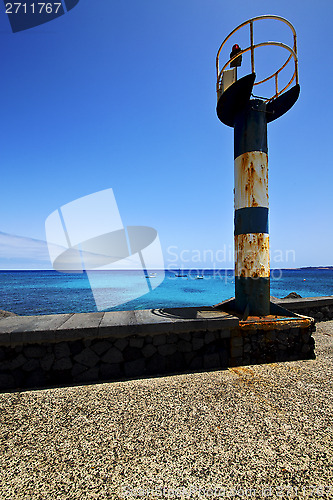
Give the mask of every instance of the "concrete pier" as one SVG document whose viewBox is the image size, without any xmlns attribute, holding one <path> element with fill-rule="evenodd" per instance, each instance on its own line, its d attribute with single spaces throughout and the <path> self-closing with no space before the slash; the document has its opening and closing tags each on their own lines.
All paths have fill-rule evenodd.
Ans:
<svg viewBox="0 0 333 500">
<path fill-rule="evenodd" d="M 333 297 L 273 300 L 275 304 L 293 310 L 289 313 L 270 315 L 266 319 L 251 317 L 245 320 L 214 307 L 164 309 L 37 316 L 13 316 L 0 319 L 0 388 L 4 390 L 90 382 L 212 370 L 235 366 L 301 359 L 310 359 L 314 357 L 314 343 L 311 337 L 315 327 L 313 316 L 321 320 L 333 318 Z"/>
</svg>

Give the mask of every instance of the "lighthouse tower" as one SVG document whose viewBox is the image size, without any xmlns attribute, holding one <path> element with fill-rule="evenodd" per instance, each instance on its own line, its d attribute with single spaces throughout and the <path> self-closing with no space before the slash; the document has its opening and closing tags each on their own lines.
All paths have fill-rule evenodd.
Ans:
<svg viewBox="0 0 333 500">
<path fill-rule="evenodd" d="M 235 299 L 234 308 L 237 313 L 247 316 L 266 316 L 270 314 L 270 275 L 268 213 L 269 213 L 267 124 L 280 117 L 292 107 L 298 98 L 300 91 L 298 76 L 297 41 L 295 29 L 289 21 L 278 16 L 268 15 L 253 18 L 241 24 L 226 37 L 219 49 L 216 60 L 217 74 L 217 115 L 221 122 L 234 129 L 234 238 L 235 260 Z M 271 75 L 260 81 L 256 81 L 255 62 L 255 54 L 257 49 L 264 46 L 276 46 L 289 52 L 283 65 Z M 272 20 L 284 23 L 292 30 L 293 44 L 292 48 L 281 42 L 270 41 L 254 44 L 254 24 L 260 20 Z M 220 59 L 223 47 L 237 31 L 245 27 L 249 27 L 249 46 L 243 49 L 237 44 L 233 45 L 229 59 L 220 70 Z M 258 98 L 253 95 L 254 86 L 273 81 L 274 90 L 270 98 Z M 237 71 L 246 52 L 250 56 L 251 72 L 238 79 Z M 293 64 L 291 80 L 279 90 L 279 76 L 289 63 Z"/>
</svg>

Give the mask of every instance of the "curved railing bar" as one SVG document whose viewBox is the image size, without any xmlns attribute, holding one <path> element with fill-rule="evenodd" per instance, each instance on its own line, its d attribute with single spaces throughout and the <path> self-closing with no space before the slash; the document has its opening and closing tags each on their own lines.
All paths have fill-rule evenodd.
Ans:
<svg viewBox="0 0 333 500">
<path fill-rule="evenodd" d="M 290 80 L 283 89 L 279 91 L 276 88 L 276 93 L 270 98 L 265 100 L 265 102 L 268 102 L 274 99 L 284 92 L 291 84 L 293 81 L 295 77 L 296 72 L 295 70 Z"/>
<path fill-rule="evenodd" d="M 281 72 L 287 65 L 290 61 L 293 56 L 293 54 L 290 54 L 288 58 L 284 64 L 278 70 L 268 77 L 258 82 L 255 82 L 254 85 L 258 85 L 267 81 L 273 77 L 274 76 Z"/>
<path fill-rule="evenodd" d="M 247 25 L 248 24 L 250 24 L 250 29 L 254 22 L 258 20 L 262 20 L 269 19 L 278 20 L 282 22 L 283 22 L 289 26 L 293 34 L 294 38 L 294 48 L 295 52 L 297 52 L 296 45 L 295 46 L 296 38 L 296 33 L 295 29 L 291 23 L 286 19 L 280 16 L 272 15 L 264 15 L 260 16 L 257 16 L 246 21 L 241 24 L 234 29 L 225 39 L 222 43 L 217 53 L 216 61 L 217 75 L 219 74 L 219 59 L 220 53 L 223 47 L 230 37 L 241 28 Z"/>
<path fill-rule="evenodd" d="M 217 93 L 219 98 L 221 91 L 221 82 L 223 73 L 227 66 L 238 57 L 244 53 L 251 51 L 251 69 L 253 74 L 255 72 L 254 57 L 254 50 L 259 47 L 271 45 L 284 48 L 290 52 L 290 54 L 285 63 L 275 72 L 273 74 L 262 80 L 253 84 L 255 85 L 259 85 L 275 77 L 275 95 L 266 101 L 270 101 L 285 91 L 290 86 L 294 79 L 296 79 L 296 84 L 299 84 L 298 68 L 297 45 L 297 41 L 296 32 L 292 24 L 286 19 L 280 16 L 272 15 L 262 15 L 249 19 L 235 28 L 225 39 L 222 43 L 217 53 L 216 61 L 217 79 Z M 258 20 L 265 20 L 267 19 L 278 20 L 283 22 L 289 26 L 293 34 L 294 46 L 292 50 L 288 45 L 281 42 L 276 42 L 270 41 L 257 44 L 253 44 L 253 23 Z M 250 46 L 240 51 L 227 62 L 220 71 L 219 68 L 219 59 L 222 48 L 232 35 L 240 29 L 249 24 L 250 26 Z M 278 89 L 278 75 L 287 65 L 293 56 L 294 59 L 295 69 L 291 79 L 285 87 L 280 92 Z"/>
<path fill-rule="evenodd" d="M 279 95 L 291 85 L 292 81 L 296 78 L 296 84 L 300 83 L 299 82 L 298 73 L 298 60 L 297 55 L 294 50 L 287 45 L 281 42 L 267 41 L 269 42 L 262 42 L 258 44 L 255 44 L 242 50 L 230 59 L 225 64 L 222 68 L 218 75 L 217 84 L 217 92 L 220 93 L 221 81 L 224 71 L 229 64 L 238 57 L 244 53 L 251 51 L 259 47 L 268 46 L 276 46 L 281 47 L 289 51 L 290 55 L 284 64 L 278 70 L 268 77 L 264 79 L 259 82 L 255 82 L 254 85 L 258 85 L 265 82 L 278 75 L 280 71 L 285 68 L 288 63 L 293 56 L 295 63 L 295 69 L 292 77 L 290 81 L 284 89 L 280 92 L 276 90 L 276 92 L 272 98 L 268 99 L 269 100 Z"/>
<path fill-rule="evenodd" d="M 269 41 L 267 42 L 262 42 L 258 44 L 253 45 L 254 49 L 262 46 L 271 45 L 278 46 L 284 48 L 290 52 L 290 55 L 287 60 L 281 68 L 276 72 L 275 72 L 270 76 L 260 82 L 256 83 L 257 84 L 261 83 L 271 78 L 277 73 L 281 71 L 287 64 L 290 60 L 293 55 L 295 61 L 297 60 L 298 62 L 297 54 L 287 45 L 281 42 Z M 225 69 L 231 62 L 244 53 L 249 52 L 247 51 L 251 50 L 251 46 L 250 46 L 245 49 L 243 49 L 234 56 L 227 61 L 220 71 L 218 76 L 218 80 L 220 80 L 222 74 Z"/>
</svg>

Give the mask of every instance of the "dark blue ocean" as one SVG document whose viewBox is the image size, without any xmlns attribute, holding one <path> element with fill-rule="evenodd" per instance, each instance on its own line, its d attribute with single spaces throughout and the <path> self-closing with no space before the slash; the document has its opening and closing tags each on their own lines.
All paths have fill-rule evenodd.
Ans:
<svg viewBox="0 0 333 500">
<path fill-rule="evenodd" d="M 158 287 L 134 300 L 130 300 L 131 296 L 140 293 L 145 277 L 137 271 L 98 271 L 103 282 L 104 290 L 113 296 L 118 305 L 106 310 L 121 310 L 171 307 L 212 305 L 234 296 L 234 281 L 233 270 L 204 270 L 200 272 L 201 279 L 197 279 L 198 271 L 184 271 L 186 277 L 176 277 L 175 272 L 166 271 L 164 280 Z M 37 315 L 76 312 L 97 312 L 97 307 L 88 277 L 85 273 L 81 274 L 61 273 L 54 271 L 0 271 L 0 288 L 1 292 L 0 309 L 11 311 L 20 315 Z M 298 269 L 296 270 L 273 270 L 271 276 L 271 295 L 281 298 L 293 291 L 304 297 L 333 295 L 333 269 Z"/>
</svg>

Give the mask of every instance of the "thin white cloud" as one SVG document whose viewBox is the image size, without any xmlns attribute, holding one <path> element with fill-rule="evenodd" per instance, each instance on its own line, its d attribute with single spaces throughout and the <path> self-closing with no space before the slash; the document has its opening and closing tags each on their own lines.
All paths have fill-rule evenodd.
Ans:
<svg viewBox="0 0 333 500">
<path fill-rule="evenodd" d="M 20 259 L 18 258 L 47 261 L 50 262 L 49 254 L 46 242 L 44 241 L 0 232 L 0 258 L 13 259 Z"/>
<path fill-rule="evenodd" d="M 27 269 L 52 269 L 47 243 L 45 241 L 6 233 L 0 231 L 0 269 L 10 270 Z"/>
</svg>

